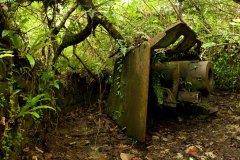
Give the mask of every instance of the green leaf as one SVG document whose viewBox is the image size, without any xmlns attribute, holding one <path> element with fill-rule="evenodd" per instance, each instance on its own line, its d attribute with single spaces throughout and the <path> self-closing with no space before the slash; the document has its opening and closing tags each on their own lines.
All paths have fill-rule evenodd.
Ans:
<svg viewBox="0 0 240 160">
<path fill-rule="evenodd" d="M 8 30 L 3 30 L 2 35 L 3 38 L 10 35 L 11 33 L 12 35 L 12 31 Z"/>
<path fill-rule="evenodd" d="M 34 105 L 39 102 L 44 100 L 48 100 L 50 99 L 46 97 L 46 94 L 38 94 L 38 95 L 27 101 Z"/>
<path fill-rule="evenodd" d="M 157 19 L 153 20 L 153 23 L 159 23 L 159 21 L 160 20 Z"/>
<path fill-rule="evenodd" d="M 12 94 L 12 95 L 16 95 L 22 91 L 20 89 L 16 89 Z"/>
<path fill-rule="evenodd" d="M 217 44 L 213 42 L 210 42 L 203 44 L 202 47 L 203 48 L 205 49 L 216 45 Z"/>
<path fill-rule="evenodd" d="M 27 112 L 24 114 L 30 114 L 34 116 L 36 118 L 40 118 L 40 115 L 36 112 Z"/>
<path fill-rule="evenodd" d="M 233 22 L 240 23 L 240 19 L 233 19 Z"/>
<path fill-rule="evenodd" d="M 50 106 L 46 105 L 40 105 L 42 106 L 38 106 L 33 108 L 28 111 L 32 111 L 30 112 L 35 111 L 39 109 L 50 109 L 56 111 L 56 109 Z"/>
<path fill-rule="evenodd" d="M 46 47 L 46 43 L 42 43 L 44 42 L 40 43 L 34 46 L 32 46 L 29 52 L 29 54 L 32 54 L 38 50 L 44 47 L 45 45 Z"/>
<path fill-rule="evenodd" d="M 9 54 L 2 54 L 1 53 L 0 58 L 9 57 L 13 57 L 15 55 Z"/>
<path fill-rule="evenodd" d="M 46 71 L 42 73 L 41 80 L 46 81 L 50 81 L 54 76 L 54 72 L 52 71 Z"/>
<path fill-rule="evenodd" d="M 21 39 L 20 39 L 16 33 L 13 33 L 11 37 L 14 47 L 18 49 L 21 49 L 22 43 Z"/>
<path fill-rule="evenodd" d="M 14 47 L 14 48 L 21 49 L 22 47 L 22 43 L 21 39 L 20 39 L 15 31 L 9 30 L 3 30 L 2 35 L 3 38 L 8 36 L 11 40 Z"/>
<path fill-rule="evenodd" d="M 46 41 L 50 32 L 49 30 L 49 32 L 39 35 L 35 40 L 31 46 L 29 52 L 29 54 L 33 54 L 35 52 L 39 49 L 45 46 L 46 46 L 45 40 Z"/>
<path fill-rule="evenodd" d="M 33 56 L 29 54 L 27 54 L 26 57 L 28 60 L 31 66 L 32 69 L 35 65 L 35 60 Z"/>
<path fill-rule="evenodd" d="M 61 88 L 60 87 L 58 83 L 58 81 L 53 81 L 53 84 L 52 85 L 57 89 Z"/>
<path fill-rule="evenodd" d="M 19 117 L 24 117 L 26 115 L 31 115 L 36 118 L 39 118 L 41 116 L 36 112 L 32 112 L 26 111 L 28 112 L 21 112 L 16 116 Z"/>
<path fill-rule="evenodd" d="M 5 51 L 0 51 L 0 53 L 8 54 L 12 54 L 14 52 L 10 50 L 3 50 Z M 8 56 L 6 57 L 10 57 L 12 56 Z"/>
</svg>

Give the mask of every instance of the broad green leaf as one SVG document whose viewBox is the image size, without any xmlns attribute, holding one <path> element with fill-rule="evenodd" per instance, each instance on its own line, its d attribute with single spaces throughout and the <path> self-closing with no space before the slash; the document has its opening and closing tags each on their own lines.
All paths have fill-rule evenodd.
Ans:
<svg viewBox="0 0 240 160">
<path fill-rule="evenodd" d="M 9 54 L 5 53 L 7 54 L 2 54 L 1 53 L 0 58 L 9 57 L 13 57 L 15 55 Z"/>
<path fill-rule="evenodd" d="M 240 19 L 233 19 L 233 22 L 240 23 Z"/>
<path fill-rule="evenodd" d="M 31 108 L 33 109 L 28 110 L 32 112 L 33 111 L 35 111 L 39 109 L 50 109 L 56 111 L 56 109 L 50 106 L 46 105 L 40 105 L 42 106 L 38 106 Z"/>
<path fill-rule="evenodd" d="M 22 42 L 18 35 L 17 35 L 15 31 L 9 30 L 3 30 L 2 35 L 3 38 L 7 36 L 10 38 L 14 47 L 14 48 L 21 49 L 22 47 Z"/>
<path fill-rule="evenodd" d="M 38 95 L 30 99 L 28 99 L 27 103 L 31 104 L 31 106 L 34 106 L 39 102 L 46 98 L 46 94 L 38 94 Z M 48 99 L 47 98 L 47 100 L 48 100 Z"/>
<path fill-rule="evenodd" d="M 54 76 L 55 75 L 53 71 L 46 71 L 42 73 L 41 80 L 46 81 L 50 81 L 50 78 L 51 80 Z"/>
<path fill-rule="evenodd" d="M 33 43 L 30 48 L 29 53 L 33 54 L 33 52 L 41 48 L 42 47 L 43 47 L 47 44 L 45 42 L 48 37 L 48 36 L 50 32 L 49 30 L 49 32 L 42 34 L 37 37 Z"/>
<path fill-rule="evenodd" d="M 203 44 L 202 47 L 203 48 L 205 49 L 216 45 L 217 44 L 213 42 L 210 42 Z"/>
<path fill-rule="evenodd" d="M 28 60 L 31 66 L 32 69 L 35 65 L 35 60 L 33 56 L 29 54 L 27 54 L 26 57 Z"/>
<path fill-rule="evenodd" d="M 15 48 L 20 49 L 22 48 L 22 41 L 21 40 L 16 33 L 13 33 L 11 37 L 13 44 Z"/>
<path fill-rule="evenodd" d="M 8 54 L 12 54 L 14 52 L 10 50 L 3 50 L 5 51 L 0 51 L 0 53 Z M 10 57 L 12 56 L 7 56 Z"/>
<path fill-rule="evenodd" d="M 32 46 L 29 52 L 29 54 L 32 54 L 38 50 L 44 47 L 45 45 L 46 47 L 46 43 L 42 42 L 42 43 L 37 44 L 39 45 Z"/>
<path fill-rule="evenodd" d="M 31 114 L 35 117 L 38 118 L 40 118 L 40 115 L 36 112 L 28 112 Z"/>
<path fill-rule="evenodd" d="M 27 101 L 25 105 L 23 106 L 21 110 L 24 110 L 25 111 L 29 108 L 36 106 L 38 102 L 40 102 L 46 100 L 50 100 L 50 98 L 46 97 L 46 94 L 40 94 L 36 96 L 32 98 L 33 97 L 27 98 L 26 97 L 26 101 Z"/>
<path fill-rule="evenodd" d="M 160 20 L 157 19 L 153 20 L 153 23 L 159 23 L 159 21 Z"/>
<path fill-rule="evenodd" d="M 10 35 L 11 33 L 12 35 L 12 31 L 8 30 L 3 30 L 2 35 L 3 38 Z"/>
<path fill-rule="evenodd" d="M 52 85 L 57 89 L 61 88 L 60 87 L 58 83 L 58 81 L 53 81 Z"/>
<path fill-rule="evenodd" d="M 12 94 L 12 95 L 16 95 L 22 91 L 20 89 L 16 89 Z"/>
<path fill-rule="evenodd" d="M 25 112 L 18 114 L 18 117 L 23 117 L 25 115 L 31 115 L 36 118 L 40 118 L 40 115 L 36 112 L 32 112 L 26 111 L 28 112 Z"/>
</svg>

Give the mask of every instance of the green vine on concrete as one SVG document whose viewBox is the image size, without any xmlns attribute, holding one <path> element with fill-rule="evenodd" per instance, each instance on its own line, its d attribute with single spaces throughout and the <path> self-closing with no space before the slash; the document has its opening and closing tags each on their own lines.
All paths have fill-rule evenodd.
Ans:
<svg viewBox="0 0 240 160">
<path fill-rule="evenodd" d="M 117 73 L 116 81 L 117 89 L 117 95 L 121 97 L 123 96 L 121 92 L 121 76 L 123 69 L 124 60 L 126 55 L 128 51 L 128 49 L 126 45 L 126 42 L 123 40 L 118 40 L 118 43 L 120 47 L 120 54 L 118 54 L 118 59 L 117 57 L 116 63 L 117 69 L 116 67 Z"/>
<path fill-rule="evenodd" d="M 163 99 L 164 97 L 160 79 L 162 78 L 162 74 L 155 71 L 151 71 L 151 84 L 157 100 L 158 104 L 163 104 Z M 151 55 L 151 64 L 155 64 L 160 63 L 165 59 L 166 59 L 165 53 L 164 51 L 159 49 L 160 50 L 155 51 L 155 53 Z"/>
<path fill-rule="evenodd" d="M 153 71 L 151 74 L 151 84 L 153 88 L 153 90 L 157 99 L 158 104 L 161 104 L 159 105 L 163 104 L 163 97 L 164 99 L 163 95 L 163 91 L 161 87 L 162 87 L 161 84 L 160 80 L 161 76 L 159 73 Z"/>
</svg>

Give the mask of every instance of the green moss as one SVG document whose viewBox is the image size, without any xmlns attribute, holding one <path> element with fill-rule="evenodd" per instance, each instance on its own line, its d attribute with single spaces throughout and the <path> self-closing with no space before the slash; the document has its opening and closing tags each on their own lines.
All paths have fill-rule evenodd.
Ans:
<svg viewBox="0 0 240 160">
<path fill-rule="evenodd" d="M 160 77 L 161 75 L 155 72 L 154 71 L 151 75 L 151 84 L 153 88 L 153 90 L 157 99 L 158 104 L 163 104 L 163 91 L 161 87 Z"/>
</svg>

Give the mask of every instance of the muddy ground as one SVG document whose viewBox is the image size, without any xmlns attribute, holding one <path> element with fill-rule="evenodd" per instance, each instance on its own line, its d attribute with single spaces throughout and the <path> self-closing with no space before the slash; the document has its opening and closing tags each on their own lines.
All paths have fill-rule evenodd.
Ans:
<svg viewBox="0 0 240 160">
<path fill-rule="evenodd" d="M 145 143 L 140 143 L 128 136 L 103 112 L 99 111 L 99 106 L 95 105 L 88 107 L 76 106 L 77 109 L 60 118 L 57 126 L 44 136 L 44 141 L 24 148 L 24 155 L 22 159 L 29 159 L 40 160 L 38 159 L 53 160 L 131 160 L 184 160 L 206 160 L 210 159 L 223 160 L 240 160 L 240 94 L 220 93 L 214 93 L 204 105 L 215 109 L 208 111 L 203 108 L 190 106 L 180 107 L 176 109 L 154 109 L 154 114 L 150 114 L 148 120 L 147 138 Z M 215 111 L 218 107 L 218 112 Z"/>
</svg>

